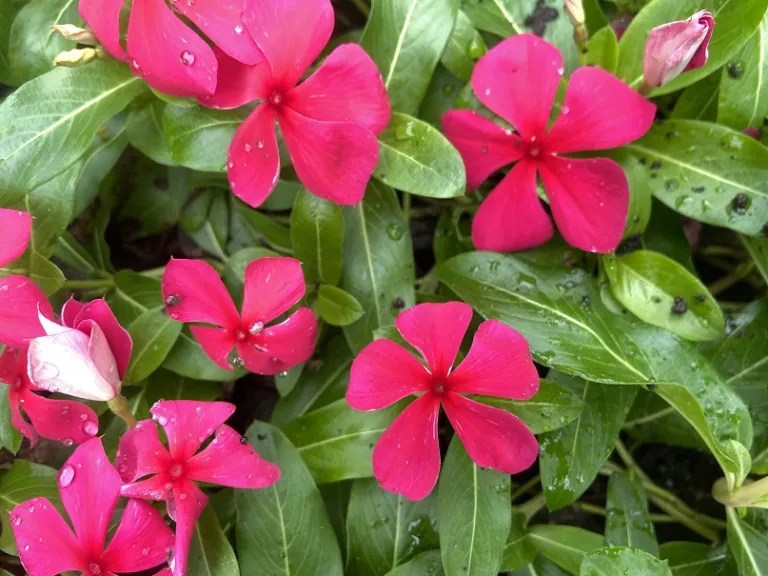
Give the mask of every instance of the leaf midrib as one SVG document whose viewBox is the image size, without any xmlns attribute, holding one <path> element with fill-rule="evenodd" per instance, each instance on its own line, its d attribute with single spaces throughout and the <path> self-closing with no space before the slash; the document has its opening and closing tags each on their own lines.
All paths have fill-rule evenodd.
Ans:
<svg viewBox="0 0 768 576">
<path fill-rule="evenodd" d="M 731 521 L 731 524 L 736 532 L 739 539 L 742 543 L 742 549 L 746 554 L 752 567 L 757 575 L 763 575 L 749 545 L 747 543 L 745 535 L 740 524 L 740 520 L 734 515 L 736 514 L 735 509 L 728 507 L 725 509 Z"/>
<path fill-rule="evenodd" d="M 407 154 L 392 146 L 386 142 L 379 140 L 379 143 L 384 147 L 398 155 L 403 157 L 417 165 L 424 170 L 433 174 L 452 188 L 456 188 L 456 184 L 441 174 L 431 166 L 422 163 L 413 156 Z"/>
<path fill-rule="evenodd" d="M 382 433 L 388 428 L 374 429 L 337 436 L 317 442 L 305 445 L 301 447 L 297 447 L 297 451 L 301 452 L 321 446 L 352 438 L 361 437 L 370 434 L 375 434 Z"/>
<path fill-rule="evenodd" d="M 361 201 L 355 209 L 359 211 L 361 235 L 364 244 L 364 248 L 366 263 L 370 277 L 373 291 L 373 307 L 376 313 L 377 327 L 382 327 L 382 322 L 381 311 L 379 307 L 379 294 L 378 283 L 375 276 L 373 266 L 372 256 L 369 237 L 368 238 L 367 221 L 363 205 Z"/>
<path fill-rule="evenodd" d="M 402 49 L 402 46 L 412 18 L 418 0 L 412 0 L 407 13 L 403 27 L 399 36 L 385 82 L 385 87 L 388 88 L 393 76 L 399 60 Z"/>
</svg>

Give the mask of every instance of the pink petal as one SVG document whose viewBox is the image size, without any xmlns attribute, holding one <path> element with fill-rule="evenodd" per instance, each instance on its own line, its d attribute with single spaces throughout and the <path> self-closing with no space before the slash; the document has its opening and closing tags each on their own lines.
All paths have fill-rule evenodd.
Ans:
<svg viewBox="0 0 768 576">
<path fill-rule="evenodd" d="M 275 82 L 285 91 L 295 85 L 329 41 L 334 27 L 334 13 L 330 0 L 285 0 L 267 2 L 262 0 L 246 0 L 242 19 L 256 43 L 270 65 Z"/>
<path fill-rule="evenodd" d="M 211 324 L 231 329 L 239 327 L 239 314 L 223 282 L 211 265 L 201 260 L 171 259 L 163 275 L 162 286 L 163 297 L 169 314 L 173 319 L 183 322 L 197 322 Z"/>
<path fill-rule="evenodd" d="M 378 142 L 373 132 L 360 125 L 344 122 L 322 122 L 310 119 L 284 106 L 280 110 L 278 120 L 297 175 L 311 193 L 338 204 L 353 205 L 362 200 L 368 182 L 378 161 Z"/>
<path fill-rule="evenodd" d="M 66 445 L 83 443 L 92 438 L 98 433 L 99 423 L 98 416 L 90 407 L 78 402 L 46 398 L 24 389 L 20 394 L 24 410 L 30 421 L 39 435 L 45 438 L 62 442 Z"/>
<path fill-rule="evenodd" d="M 113 572 L 137 572 L 155 567 L 165 562 L 174 542 L 174 534 L 166 524 L 163 517 L 153 506 L 146 502 L 132 499 L 128 502 L 117 530 L 99 562 L 100 566 Z"/>
<path fill-rule="evenodd" d="M 290 369 L 290 365 L 271 355 L 260 351 L 246 342 L 237 344 L 238 353 L 239 357 L 243 362 L 247 370 L 255 374 L 270 375 L 275 375 Z"/>
<path fill-rule="evenodd" d="M 213 48 L 219 66 L 216 90 L 214 94 L 202 96 L 197 100 L 204 106 L 220 109 L 229 109 L 239 107 L 257 100 L 266 98 L 269 94 L 268 89 L 271 84 L 271 73 L 268 62 L 262 61 L 256 65 L 246 65 L 228 56 L 218 48 Z"/>
<path fill-rule="evenodd" d="M 425 360 L 434 378 L 443 379 L 447 377 L 454 363 L 463 339 L 471 321 L 473 312 L 470 306 L 461 302 L 427 303 L 418 305 L 399 314 L 395 321 L 396 327 L 406 341 L 419 351 Z"/>
<path fill-rule="evenodd" d="M 12 348 L 26 348 L 30 339 L 46 335 L 38 319 L 38 307 L 43 315 L 49 318 L 53 318 L 53 310 L 44 293 L 31 281 L 24 276 L 12 275 L 0 279 L 0 342 Z"/>
<path fill-rule="evenodd" d="M 185 97 L 197 97 L 216 92 L 217 63 L 214 53 L 207 43 L 177 17 L 166 4 L 164 0 L 133 0 L 128 29 L 127 52 L 132 59 L 134 71 L 143 77 L 152 88 L 170 95 Z"/>
<path fill-rule="evenodd" d="M 63 326 L 70 328 L 76 328 L 76 320 L 79 313 L 83 310 L 84 306 L 72 297 L 63 305 L 61 313 L 61 322 Z"/>
<path fill-rule="evenodd" d="M 323 62 L 315 73 L 290 93 L 286 102 L 292 109 L 306 117 L 321 121 L 350 122 L 361 125 L 377 135 L 389 124 L 391 109 L 386 89 L 381 75 L 376 65 L 365 51 L 357 44 L 344 44 L 335 49 Z"/>
<path fill-rule="evenodd" d="M 189 460 L 184 468 L 189 479 L 231 487 L 254 489 L 267 487 L 277 482 L 280 476 L 280 470 L 277 465 L 262 459 L 248 443 L 243 441 L 243 437 L 230 427 L 224 424 L 217 430 L 214 440 L 202 451 Z"/>
<path fill-rule="evenodd" d="M 708 58 L 708 48 L 715 22 L 710 12 L 700 11 L 684 21 L 678 21 L 658 26 L 650 31 L 644 52 L 643 73 L 645 83 L 653 87 L 659 87 L 672 80 L 685 71 L 701 67 L 705 64 Z"/>
<path fill-rule="evenodd" d="M 560 115 L 545 138 L 547 151 L 559 154 L 578 151 L 601 150 L 623 146 L 643 136 L 651 128 L 656 112 L 656 106 L 615 77 L 604 70 L 594 67 L 585 67 L 577 70 L 571 76 Z"/>
<path fill-rule="evenodd" d="M 186 576 L 188 560 L 189 548 L 195 524 L 208 502 L 207 496 L 192 482 L 186 480 L 180 482 L 175 486 L 172 504 L 173 516 L 176 522 L 174 555 L 171 564 L 174 576 Z"/>
<path fill-rule="evenodd" d="M 275 112 L 271 106 L 263 104 L 254 110 L 236 132 L 228 150 L 227 172 L 233 193 L 245 203 L 255 208 L 262 204 L 272 192 L 277 184 L 280 172 L 280 162 L 275 127 Z"/>
<path fill-rule="evenodd" d="M 11 388 L 8 393 L 9 395 L 9 404 L 11 415 L 11 423 L 14 428 L 30 441 L 30 447 L 34 447 L 37 443 L 39 436 L 34 427 L 27 422 L 20 412 L 22 396 L 26 390 L 18 390 Z"/>
<path fill-rule="evenodd" d="M 312 311 L 307 306 L 299 309 L 286 320 L 279 324 L 268 327 L 258 334 L 249 338 L 249 344 L 261 351 L 279 360 L 290 367 L 308 361 L 314 352 L 317 335 L 318 323 Z"/>
<path fill-rule="evenodd" d="M 159 401 L 149 410 L 165 430 L 173 460 L 182 462 L 191 458 L 203 442 L 222 424 L 235 412 L 235 406 L 225 402 L 203 402 L 180 400 L 176 401 Z"/>
<path fill-rule="evenodd" d="M 29 576 L 50 576 L 71 571 L 84 571 L 87 567 L 87 550 L 83 550 L 75 535 L 50 501 L 45 498 L 35 498 L 17 505 L 10 513 L 10 525 L 14 535 L 22 564 Z"/>
<path fill-rule="evenodd" d="M 218 48 L 222 50 L 231 57 L 245 64 L 252 65 L 259 63 L 264 59 L 259 49 L 241 22 L 244 0 L 196 0 L 191 3 L 186 0 L 176 0 L 171 3 L 176 11 L 184 15 L 210 38 Z"/>
<path fill-rule="evenodd" d="M 346 396 L 347 402 L 353 409 L 363 411 L 380 410 L 412 394 L 430 389 L 432 381 L 431 375 L 415 357 L 401 346 L 390 340 L 378 339 L 366 346 L 358 355 L 352 364 Z"/>
<path fill-rule="evenodd" d="M 562 235 L 569 244 L 582 250 L 603 253 L 613 252 L 621 240 L 625 226 L 629 200 L 628 182 L 622 169 L 615 161 L 608 159 L 575 159 L 552 156 L 539 166 L 541 177 L 549 199 L 554 219 Z"/>
<path fill-rule="evenodd" d="M 16 210 L 0 208 L 0 268 L 19 258 L 25 251 L 28 245 L 31 234 L 32 216 L 26 212 Z"/>
<path fill-rule="evenodd" d="M 166 501 L 170 499 L 174 485 L 173 479 L 165 473 L 161 473 L 139 482 L 124 484 L 121 489 L 121 495 L 130 498 L 135 498 L 152 500 L 157 501 Z"/>
<path fill-rule="evenodd" d="M 225 369 L 231 371 L 232 367 L 228 359 L 231 352 L 235 346 L 236 342 L 233 331 L 225 328 L 214 328 L 198 326 L 191 326 L 190 331 L 206 353 L 216 364 Z"/>
<path fill-rule="evenodd" d="M 514 252 L 538 247 L 548 241 L 553 235 L 553 226 L 536 193 L 536 164 L 527 160 L 517 163 L 481 204 L 472 222 L 472 238 L 476 249 L 503 252 Z"/>
<path fill-rule="evenodd" d="M 442 129 L 446 137 L 459 152 L 465 164 L 467 176 L 467 187 L 471 190 L 475 189 L 493 173 L 523 157 L 523 149 L 518 135 L 475 112 L 468 110 L 453 110 L 444 114 L 441 119 Z"/>
<path fill-rule="evenodd" d="M 436 484 L 440 468 L 440 453 L 437 429 L 440 401 L 433 393 L 426 393 L 408 406 L 395 420 L 380 438 L 373 452 L 373 468 L 374 474 L 383 489 L 400 494 L 413 501 L 422 500 L 430 494 Z"/>
<path fill-rule="evenodd" d="M 57 480 L 62 501 L 82 545 L 93 554 L 100 554 L 103 549 L 110 520 L 120 494 L 121 482 L 119 474 L 112 466 L 104 450 L 101 439 L 93 438 L 80 445 L 60 469 Z"/>
<path fill-rule="evenodd" d="M 129 332 L 122 327 L 104 299 L 102 298 L 87 303 L 76 316 L 73 326 L 74 327 L 90 335 L 89 320 L 95 322 L 102 331 L 117 364 L 119 377 L 122 381 L 129 364 L 133 345 Z M 61 311 L 63 318 L 65 310 Z"/>
<path fill-rule="evenodd" d="M 115 462 L 115 466 L 124 482 L 134 482 L 139 479 L 150 474 L 163 472 L 170 467 L 171 463 L 170 453 L 160 441 L 155 423 L 149 420 L 139 422 L 124 434 L 120 440 L 119 449 Z"/>
<path fill-rule="evenodd" d="M 707 63 L 709 55 L 708 48 L 713 32 L 715 21 L 713 15 L 708 11 L 699 11 L 691 16 L 689 20 L 700 25 L 706 26 L 707 32 L 704 39 L 699 46 L 688 65 L 684 68 L 684 72 L 702 67 Z"/>
<path fill-rule="evenodd" d="M 79 0 L 79 10 L 80 14 L 104 48 L 115 58 L 124 61 L 128 61 L 128 57 L 120 43 L 120 14 L 123 4 L 123 0 Z"/>
<path fill-rule="evenodd" d="M 487 320 L 481 324 L 475 334 L 470 351 L 462 362 L 449 377 L 447 382 L 449 390 L 459 393 L 477 394 L 522 400 L 526 400 L 534 396 L 538 390 L 539 377 L 533 362 L 528 342 L 521 334 L 505 324 L 496 320 Z"/>
<path fill-rule="evenodd" d="M 516 474 L 529 468 L 535 461 L 538 454 L 538 444 L 533 434 L 519 418 L 503 410 L 481 404 L 449 391 L 443 397 L 443 405 L 450 421 L 470 457 L 478 466 L 485 467 L 509 474 Z"/>
<path fill-rule="evenodd" d="M 525 140 L 542 137 L 547 125 L 557 89 L 563 74 L 563 60 L 557 48 L 532 34 L 520 34 L 501 42 L 484 55 L 476 64 L 471 81 L 474 92 L 483 104 L 514 126 Z"/>
<path fill-rule="evenodd" d="M 287 257 L 264 257 L 253 261 L 246 266 L 244 296 L 242 314 L 243 324 L 250 327 L 257 322 L 265 324 L 273 320 L 286 312 L 299 301 L 305 295 L 305 282 L 300 261 Z"/>
<path fill-rule="evenodd" d="M 17 351 L 7 348 L 0 355 L 0 381 L 9 386 L 8 395 L 12 426 L 24 436 L 30 440 L 30 445 L 34 447 L 38 439 L 38 435 L 35 429 L 25 420 L 20 411 L 24 395 L 29 393 L 30 383 L 26 374 L 26 350 Z"/>
</svg>

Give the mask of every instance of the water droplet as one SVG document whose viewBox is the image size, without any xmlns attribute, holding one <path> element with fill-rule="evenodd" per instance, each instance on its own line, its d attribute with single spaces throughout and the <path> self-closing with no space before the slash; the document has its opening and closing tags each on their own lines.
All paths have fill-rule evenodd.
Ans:
<svg viewBox="0 0 768 576">
<path fill-rule="evenodd" d="M 396 139 L 402 141 L 411 139 L 415 134 L 415 123 L 410 121 L 400 125 L 396 127 L 395 135 Z"/>
<path fill-rule="evenodd" d="M 74 442 L 72 438 L 65 438 L 61 440 L 62 444 L 67 447 L 72 446 Z"/>
<path fill-rule="evenodd" d="M 466 53 L 469 58 L 473 60 L 477 60 L 478 59 L 485 54 L 486 49 L 481 39 L 476 35 L 472 40 L 467 46 Z"/>
<path fill-rule="evenodd" d="M 737 79 L 741 77 L 743 73 L 743 65 L 739 62 L 729 62 L 727 65 L 727 72 L 730 77 L 734 79 Z"/>
<path fill-rule="evenodd" d="M 567 106 L 563 106 L 561 110 L 561 113 L 564 115 L 568 115 L 570 112 L 570 108 Z"/>
<path fill-rule="evenodd" d="M 264 148 L 264 142 L 261 140 L 260 139 L 257 143 L 257 148 L 262 149 Z"/>
<path fill-rule="evenodd" d="M 559 67 L 557 70 L 558 75 L 563 76 L 565 71 L 563 67 Z"/>
<path fill-rule="evenodd" d="M 181 53 L 180 57 L 181 63 L 187 66 L 192 66 L 195 62 L 195 56 L 190 52 L 185 50 Z"/>
<path fill-rule="evenodd" d="M 234 29 L 235 33 L 239 35 L 240 33 L 241 35 L 243 31 L 243 27 L 241 24 L 237 24 Z"/>
<path fill-rule="evenodd" d="M 484 92 L 485 96 L 490 96 L 491 94 L 491 90 L 490 88 L 486 88 Z"/>
<path fill-rule="evenodd" d="M 397 241 L 401 239 L 403 235 L 404 231 L 402 227 L 396 224 L 390 224 L 387 228 L 387 233 L 390 239 Z"/>
<path fill-rule="evenodd" d="M 18 515 L 15 514 L 11 515 L 10 519 L 13 525 L 18 526 L 22 523 L 22 517 Z"/>
<path fill-rule="evenodd" d="M 36 379 L 45 380 L 50 380 L 54 379 L 59 376 L 59 369 L 54 365 L 46 362 L 42 362 L 33 368 L 34 375 Z"/>
<path fill-rule="evenodd" d="M 260 321 L 256 322 L 255 322 L 249 327 L 249 332 L 253 335 L 259 334 L 264 328 L 264 323 Z"/>
<path fill-rule="evenodd" d="M 247 142 L 244 146 L 244 149 L 246 153 L 250 153 L 252 150 L 252 146 L 248 143 Z"/>
<path fill-rule="evenodd" d="M 95 436 L 98 431 L 98 423 L 89 420 L 84 423 L 82 427 L 84 433 L 89 436 Z"/>
<path fill-rule="evenodd" d="M 59 478 L 58 483 L 61 488 L 66 488 L 71 484 L 74 479 L 75 475 L 75 469 L 70 465 L 65 465 L 61 470 L 59 474 Z"/>
</svg>

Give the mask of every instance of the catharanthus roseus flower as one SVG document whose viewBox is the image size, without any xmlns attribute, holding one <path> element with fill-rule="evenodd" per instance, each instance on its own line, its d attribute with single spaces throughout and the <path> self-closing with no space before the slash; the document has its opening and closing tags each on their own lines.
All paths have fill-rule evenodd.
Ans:
<svg viewBox="0 0 768 576">
<path fill-rule="evenodd" d="M 122 515 L 122 520 L 107 546 L 107 533 L 120 495 L 121 479 L 107 458 L 100 439 L 94 437 L 77 448 L 58 473 L 57 482 L 62 502 L 74 527 L 74 533 L 47 498 L 34 498 L 15 507 L 10 514 L 10 525 L 15 537 L 21 561 L 29 576 L 50 576 L 75 570 L 87 576 L 112 576 L 116 573 L 131 573 L 145 571 L 165 562 L 173 543 L 173 533 L 165 523 L 161 514 L 146 502 L 135 500 L 129 501 Z"/>
<path fill-rule="evenodd" d="M 478 328 L 468 355 L 454 370 L 453 365 L 472 317 L 472 308 L 460 301 L 442 304 L 421 304 L 401 313 L 395 320 L 398 331 L 424 358 L 427 368 L 401 346 L 387 339 L 377 340 L 365 347 L 353 362 L 346 398 L 352 409 L 366 411 L 382 409 L 412 394 L 421 394 L 395 420 L 378 442 L 373 453 L 373 472 L 383 488 L 403 495 L 411 500 L 422 500 L 433 490 L 439 474 L 440 460 L 437 425 L 441 404 L 470 457 L 478 465 L 511 474 L 521 472 L 532 465 L 538 453 L 536 438 L 523 422 L 508 412 L 473 401 L 464 395 L 474 394 L 526 400 L 537 393 L 539 380 L 526 340 L 513 329 L 495 320 L 486 320 Z"/>
<path fill-rule="evenodd" d="M 0 356 L 0 381 L 10 386 L 8 395 L 12 426 L 29 439 L 32 446 L 36 444 L 39 435 L 45 438 L 61 441 L 66 445 L 79 444 L 93 437 L 98 431 L 98 417 L 92 409 L 80 403 L 72 401 L 50 399 L 35 393 L 37 389 L 30 381 L 27 375 L 27 351 L 7 349 Z M 23 409 L 28 421 L 22 416 L 21 409 Z"/>
<path fill-rule="evenodd" d="M 707 11 L 699 11 L 686 20 L 673 22 L 654 28 L 650 31 L 645 48 L 643 74 L 645 85 L 652 87 L 659 87 L 678 77 L 681 73 L 704 66 L 708 59 L 708 48 L 715 24 L 712 14 Z"/>
<path fill-rule="evenodd" d="M 27 248 L 31 234 L 32 216 L 26 212 L 10 209 L 0 208 L 0 267 L 3 267 L 20 257 Z"/>
<path fill-rule="evenodd" d="M 176 520 L 176 536 L 174 557 L 171 563 L 175 576 L 183 576 L 186 570 L 190 541 L 195 523 L 207 503 L 207 498 L 194 481 L 206 482 L 237 488 L 264 488 L 278 481 L 281 472 L 277 466 L 262 459 L 240 434 L 224 423 L 235 410 L 234 405 L 222 402 L 162 401 L 155 404 L 150 411 L 167 435 L 169 450 L 160 441 L 155 422 L 142 420 L 121 439 L 116 466 L 126 484 L 122 487 L 122 495 L 130 497 L 168 501 L 169 514 Z M 199 454 L 198 449 L 215 431 L 215 436 Z"/>
<path fill-rule="evenodd" d="M 300 262 L 292 258 L 282 257 L 265 257 L 253 261 L 246 267 L 242 316 L 238 311 L 224 284 L 212 267 L 201 260 L 172 259 L 166 268 L 162 283 L 163 296 L 169 315 L 179 321 L 211 324 L 219 327 L 191 326 L 192 333 L 210 358 L 223 368 L 231 370 L 229 355 L 235 347 L 238 354 L 232 363 L 259 374 L 276 374 L 308 360 L 313 353 L 317 331 L 317 320 L 309 308 L 301 307 L 283 322 L 269 326 L 266 325 L 285 313 L 305 295 L 305 284 Z"/>
<path fill-rule="evenodd" d="M 468 188 L 475 188 L 501 167 L 517 162 L 481 205 L 472 223 L 472 239 L 479 250 L 516 251 L 537 247 L 552 237 L 552 223 L 536 195 L 537 173 L 541 178 L 558 230 L 572 246 L 591 252 L 612 252 L 622 239 L 629 202 L 628 182 L 622 168 L 611 159 L 575 159 L 561 156 L 568 153 L 608 149 L 624 145 L 644 135 L 653 123 L 655 107 L 608 72 L 592 67 L 580 68 L 572 74 L 559 115 L 551 128 L 547 128 L 557 89 L 564 71 L 562 58 L 557 48 L 533 35 L 521 34 L 499 43 L 478 61 L 472 76 L 472 87 L 482 103 L 512 125 L 516 130 L 507 129 L 476 113 L 466 110 L 450 111 L 442 117 L 442 126 L 447 137 L 461 154 L 467 169 Z"/>
<path fill-rule="evenodd" d="M 243 66 L 222 54 L 218 55 L 220 67 L 217 91 L 212 97 L 199 99 L 204 105 L 220 108 L 232 108 L 257 100 L 262 101 L 236 132 L 229 149 L 227 168 L 233 192 L 253 208 L 264 202 L 279 181 L 280 163 L 275 127 L 276 118 L 299 180 L 314 194 L 340 204 L 357 204 L 363 197 L 365 188 L 378 161 L 378 144 L 376 136 L 387 126 L 390 118 L 390 107 L 384 84 L 376 65 L 361 47 L 349 43 L 336 48 L 310 77 L 296 85 L 330 39 L 334 24 L 334 13 L 330 0 L 246 0 L 243 21 L 267 61 L 254 67 Z"/>
<path fill-rule="evenodd" d="M 59 392 L 88 400 L 108 401 L 120 395 L 121 384 L 131 356 L 132 340 L 129 334 L 119 323 L 104 299 L 91 301 L 84 306 L 71 298 L 63 307 L 61 315 L 62 326 L 49 320 L 41 312 L 39 319 L 47 335 L 29 341 L 28 374 L 33 384 L 39 388 L 53 392 Z"/>
<path fill-rule="evenodd" d="M 44 293 L 30 280 L 24 276 L 12 275 L 0 279 L 0 342 L 11 348 L 27 348 L 29 340 L 46 334 L 38 318 L 40 313 L 48 318 L 53 318 L 53 310 Z"/>
</svg>

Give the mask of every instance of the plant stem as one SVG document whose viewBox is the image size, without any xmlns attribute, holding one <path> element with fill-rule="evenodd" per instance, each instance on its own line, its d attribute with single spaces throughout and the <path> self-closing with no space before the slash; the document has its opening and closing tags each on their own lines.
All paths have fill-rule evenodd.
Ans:
<svg viewBox="0 0 768 576">
<path fill-rule="evenodd" d="M 581 502 L 577 502 L 573 504 L 578 510 L 600 516 L 607 516 L 607 511 L 605 508 L 592 504 Z M 671 516 L 662 514 L 649 514 L 648 517 L 651 522 L 656 523 L 675 523 L 678 521 Z"/>
<path fill-rule="evenodd" d="M 62 289 L 73 291 L 78 290 L 110 289 L 114 287 L 114 279 L 110 277 L 110 278 L 87 280 L 67 280 L 62 284 Z"/>
<path fill-rule="evenodd" d="M 108 401 L 107 404 L 111 411 L 125 421 L 129 429 L 134 427 L 138 422 L 130 410 L 126 398 L 120 395 L 119 395 Z"/>
<path fill-rule="evenodd" d="M 368 6 L 364 1 L 365 0 L 352 0 L 352 2 L 355 6 L 364 16 L 368 17 L 370 10 Z"/>
<path fill-rule="evenodd" d="M 539 484 L 540 480 L 540 476 L 536 474 L 536 476 L 527 481 L 511 494 L 511 501 L 514 502 L 518 498 L 524 494 L 528 492 Z"/>
<path fill-rule="evenodd" d="M 740 264 L 729 274 L 720 278 L 709 286 L 708 287 L 709 292 L 714 296 L 718 295 L 734 285 L 745 279 L 753 270 L 755 266 L 755 262 L 751 260 Z"/>
<path fill-rule="evenodd" d="M 517 512 L 523 513 L 526 519 L 525 522 L 526 525 L 539 510 L 545 506 L 546 502 L 545 497 L 543 493 L 539 493 L 539 494 L 520 505 L 515 507 Z"/>
</svg>

